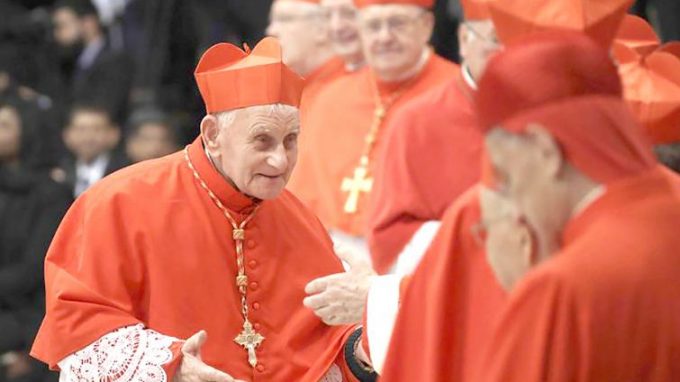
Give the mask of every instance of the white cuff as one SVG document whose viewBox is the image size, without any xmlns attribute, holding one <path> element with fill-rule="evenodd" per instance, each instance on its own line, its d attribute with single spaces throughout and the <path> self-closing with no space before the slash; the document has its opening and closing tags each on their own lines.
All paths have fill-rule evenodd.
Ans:
<svg viewBox="0 0 680 382">
<path fill-rule="evenodd" d="M 405 275 L 410 274 L 414 271 L 436 235 L 441 224 L 441 221 L 427 221 L 421 225 L 421 226 L 411 238 L 399 255 L 390 273 L 401 275 Z"/>
<path fill-rule="evenodd" d="M 162 335 L 152 330 L 145 329 L 142 324 L 117 329 L 103 336 L 95 342 L 68 356 L 57 364 L 61 370 L 59 382 L 99 381 L 124 382 L 168 382 L 167 374 L 162 366 L 172 360 L 173 356 L 170 346 L 179 340 L 168 336 Z"/>
<path fill-rule="evenodd" d="M 393 328 L 399 308 L 401 276 L 393 275 L 375 276 L 369 290 L 366 307 L 367 311 L 366 329 L 368 338 L 368 342 L 372 366 L 379 375 L 383 368 Z"/>
</svg>

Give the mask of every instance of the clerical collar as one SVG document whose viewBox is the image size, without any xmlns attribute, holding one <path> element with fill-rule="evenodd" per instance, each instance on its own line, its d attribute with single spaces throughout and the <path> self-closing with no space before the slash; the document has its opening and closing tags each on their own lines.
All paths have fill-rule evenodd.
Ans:
<svg viewBox="0 0 680 382">
<path fill-rule="evenodd" d="M 349 62 L 345 62 L 345 67 L 346 71 L 351 73 L 356 71 L 363 67 L 365 64 L 364 60 L 359 62 L 355 62 L 351 63 Z"/>
<path fill-rule="evenodd" d="M 465 82 L 472 90 L 477 91 L 478 87 L 476 82 L 472 76 L 469 70 L 469 68 L 464 62 L 461 66 L 461 70 L 462 76 Z"/>
<path fill-rule="evenodd" d="M 189 157 L 197 171 L 208 187 L 229 210 L 242 214 L 246 214 L 254 208 L 259 202 L 242 193 L 232 186 L 217 169 L 205 149 L 200 135 L 188 148 Z"/>
<path fill-rule="evenodd" d="M 606 192 L 606 186 L 601 185 L 596 187 L 585 195 L 577 204 L 572 212 L 572 218 L 580 214 L 598 199 Z"/>
</svg>

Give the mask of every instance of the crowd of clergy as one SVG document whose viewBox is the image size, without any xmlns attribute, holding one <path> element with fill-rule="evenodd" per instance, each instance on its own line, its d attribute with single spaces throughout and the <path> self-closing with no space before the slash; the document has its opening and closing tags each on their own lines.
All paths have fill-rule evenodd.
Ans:
<svg viewBox="0 0 680 382">
<path fill-rule="evenodd" d="M 192 72 L 204 108 L 185 148 L 147 144 L 155 135 L 172 132 L 156 113 L 141 113 L 127 149 L 140 158 L 117 172 L 111 151 L 121 139 L 110 110 L 75 104 L 62 138 L 69 149 L 92 160 L 51 169 L 48 183 L 11 176 L 20 163 L 19 146 L 27 141 L 0 103 L 0 133 L 16 135 L 15 158 L 4 159 L 0 179 L 11 177 L 16 194 L 33 186 L 30 198 L 0 200 L 3 213 L 23 216 L 0 229 L 2 252 L 13 250 L 4 240 L 29 225 L 42 235 L 22 269 L 0 268 L 0 310 L 27 301 L 26 281 L 44 277 L 44 292 L 31 291 L 30 309 L 0 321 L 13 340 L 0 341 L 0 382 L 25 381 L 198 382 L 278 381 L 327 382 L 411 381 L 438 382 L 680 382 L 680 41 L 664 41 L 647 20 L 632 14 L 634 0 L 460 0 L 463 17 L 457 29 L 458 64 L 438 55 L 430 44 L 435 24 L 435 0 L 273 0 L 265 37 L 255 44 L 216 43 L 204 52 Z M 101 153 L 88 152 L 85 126 L 99 122 Z M 14 288 L 4 287 L 5 273 L 14 275 Z M 70 184 L 66 194 L 55 185 Z"/>
</svg>

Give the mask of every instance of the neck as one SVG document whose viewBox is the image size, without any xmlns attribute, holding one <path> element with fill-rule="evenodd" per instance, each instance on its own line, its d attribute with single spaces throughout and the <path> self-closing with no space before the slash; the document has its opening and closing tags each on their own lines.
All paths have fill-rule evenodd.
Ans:
<svg viewBox="0 0 680 382">
<path fill-rule="evenodd" d="M 365 62 L 363 54 L 360 52 L 355 54 L 343 57 L 345 63 L 345 67 L 348 72 L 353 72 L 359 69 L 364 66 Z"/>
<path fill-rule="evenodd" d="M 101 154 L 100 154 L 91 158 L 79 159 L 77 161 L 82 164 L 89 165 L 93 164 L 93 163 L 102 158 L 106 158 L 108 155 L 108 153 L 103 153 Z"/>
<path fill-rule="evenodd" d="M 379 80 L 386 82 L 399 82 L 407 80 L 417 76 L 423 69 L 427 63 L 429 58 L 430 58 L 431 52 L 429 48 L 425 47 L 422 52 L 418 60 L 414 65 L 407 69 L 396 73 L 388 72 L 375 72 Z"/>
</svg>

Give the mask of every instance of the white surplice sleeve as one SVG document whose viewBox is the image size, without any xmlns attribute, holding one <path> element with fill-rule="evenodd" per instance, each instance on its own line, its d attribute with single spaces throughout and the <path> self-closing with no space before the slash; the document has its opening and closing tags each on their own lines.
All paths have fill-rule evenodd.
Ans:
<svg viewBox="0 0 680 382">
<path fill-rule="evenodd" d="M 174 361 L 178 361 L 180 345 L 182 341 L 145 328 L 142 324 L 117 329 L 103 336 L 93 343 L 63 359 L 58 365 L 61 371 L 59 382 L 109 381 L 114 382 L 167 382 L 172 376 L 168 377 L 168 368 Z"/>
</svg>

